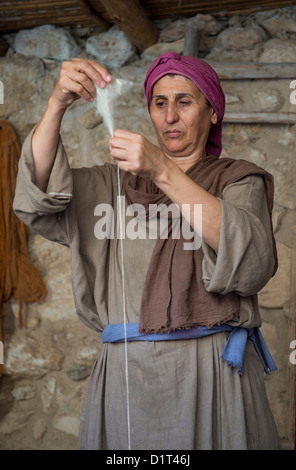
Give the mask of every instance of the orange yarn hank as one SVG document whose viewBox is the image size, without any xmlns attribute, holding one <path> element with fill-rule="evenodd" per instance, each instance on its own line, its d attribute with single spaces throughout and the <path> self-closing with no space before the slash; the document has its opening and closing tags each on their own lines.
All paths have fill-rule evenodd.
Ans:
<svg viewBox="0 0 296 470">
<path fill-rule="evenodd" d="M 28 239 L 28 232 L 27 228 L 21 220 L 17 218 L 13 211 L 13 202 L 16 184 L 16 179 L 18 168 L 18 163 L 20 156 L 20 148 L 16 134 L 12 125 L 3 120 L 0 120 L 0 341 L 2 341 L 3 335 L 3 329 L 2 325 L 4 309 L 4 303 L 12 297 L 19 302 L 19 326 L 22 327 L 22 307 L 23 303 L 27 303 L 41 301 L 45 298 L 47 291 L 40 273 L 30 260 L 27 243 Z M 2 374 L 2 367 L 0 364 L 0 377 Z"/>
</svg>

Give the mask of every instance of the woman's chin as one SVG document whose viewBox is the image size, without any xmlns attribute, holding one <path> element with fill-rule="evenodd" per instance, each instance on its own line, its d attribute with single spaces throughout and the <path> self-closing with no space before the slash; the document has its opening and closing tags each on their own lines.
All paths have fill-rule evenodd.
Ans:
<svg viewBox="0 0 296 470">
<path fill-rule="evenodd" d="M 163 146 L 163 150 L 169 155 L 175 157 L 182 157 L 186 156 L 186 150 L 179 142 L 173 141 L 171 142 L 165 144 L 167 145 Z"/>
</svg>

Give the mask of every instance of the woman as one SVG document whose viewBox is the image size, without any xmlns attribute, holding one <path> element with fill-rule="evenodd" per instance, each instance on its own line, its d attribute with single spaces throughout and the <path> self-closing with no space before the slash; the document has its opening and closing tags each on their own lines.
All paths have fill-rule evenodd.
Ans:
<svg viewBox="0 0 296 470">
<path fill-rule="evenodd" d="M 57 85 L 40 122 L 24 143 L 20 164 L 14 208 L 20 218 L 43 236 L 71 248 L 73 272 L 73 291 L 78 315 L 84 323 L 102 334 L 104 344 L 93 369 L 87 390 L 82 413 L 79 440 L 79 449 L 166 449 L 280 449 L 278 435 L 265 393 L 263 374 L 274 368 L 267 351 L 261 355 L 262 342 L 258 329 L 261 323 L 256 295 L 274 273 L 277 265 L 271 218 L 273 191 L 272 176 L 249 162 L 220 159 L 222 123 L 225 101 L 218 77 L 211 67 L 201 60 L 167 53 L 154 62 L 147 74 L 145 86 L 148 107 L 159 143 L 157 148 L 141 135 L 118 129 L 110 140 L 110 154 L 117 163 L 71 170 L 59 134 L 61 122 L 66 110 L 79 96 L 91 102 L 95 96 L 94 82 L 103 89 L 112 80 L 106 69 L 93 61 L 76 59 L 63 64 Z M 126 237 L 123 241 L 126 311 L 127 322 L 124 345 L 123 341 L 121 241 L 116 237 L 95 237 L 93 219 L 99 204 L 109 204 L 114 209 L 114 220 L 118 220 L 117 205 L 117 164 L 121 172 L 122 191 L 127 206 L 138 204 L 138 224 L 147 231 L 149 203 L 157 207 L 174 203 L 180 210 L 180 218 L 194 227 L 195 206 L 202 204 L 202 248 L 185 250 L 182 235 L 173 239 L 171 218 L 167 237 L 133 239 Z M 243 359 L 238 350 L 245 349 Z"/>
</svg>

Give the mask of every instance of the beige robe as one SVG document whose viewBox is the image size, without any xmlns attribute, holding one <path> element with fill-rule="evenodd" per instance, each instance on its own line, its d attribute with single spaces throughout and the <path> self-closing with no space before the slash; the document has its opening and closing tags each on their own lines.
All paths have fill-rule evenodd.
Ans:
<svg viewBox="0 0 296 470">
<path fill-rule="evenodd" d="M 132 450 L 251 449 L 278 449 L 281 445 L 265 392 L 263 367 L 251 341 L 247 342 L 244 364 L 244 372 L 241 377 L 220 358 L 227 339 L 225 332 L 199 339 L 158 342 L 131 342 L 127 344 L 129 386 L 130 442 Z M 108 204 L 114 207 L 114 223 L 117 224 L 117 167 L 110 164 L 88 168 L 70 169 L 61 139 L 58 148 L 46 194 L 34 186 L 34 168 L 31 149 L 31 133 L 25 141 L 19 166 L 14 209 L 19 218 L 47 239 L 71 247 L 73 293 L 78 317 L 89 327 L 100 333 L 108 323 L 123 323 L 120 241 L 118 237 L 98 239 L 96 232 L 99 204 Z M 274 264 L 270 227 L 262 177 L 252 175 L 224 189 L 222 200 L 222 223 L 218 256 L 204 243 L 203 277 L 204 285 L 209 291 L 223 293 L 234 291 L 241 295 L 239 320 L 231 323 L 246 327 L 256 327 L 261 325 L 256 293 L 269 281 Z M 94 365 L 87 389 L 82 411 L 78 448 L 83 449 L 99 449 L 118 450 L 127 449 L 128 439 L 127 428 L 125 366 L 125 344 L 104 344 Z M 127 237 L 123 240 L 127 322 L 138 322 L 141 298 L 146 272 L 156 240 L 147 238 L 133 240 Z"/>
</svg>

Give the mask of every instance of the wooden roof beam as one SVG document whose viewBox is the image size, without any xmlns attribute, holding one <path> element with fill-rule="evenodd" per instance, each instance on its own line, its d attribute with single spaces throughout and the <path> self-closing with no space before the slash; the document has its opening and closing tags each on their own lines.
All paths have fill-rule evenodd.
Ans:
<svg viewBox="0 0 296 470">
<path fill-rule="evenodd" d="M 109 16 L 111 21 L 119 26 L 134 47 L 140 52 L 157 42 L 158 34 L 158 30 L 150 21 L 145 11 L 138 0 L 125 0 L 124 2 L 121 0 L 101 0 L 101 2 Z"/>
<path fill-rule="evenodd" d="M 104 30 L 106 30 L 111 26 L 102 18 L 101 18 L 99 14 L 91 7 L 87 1 L 88 0 L 77 0 L 78 4 L 81 6 L 85 13 L 86 13 L 94 19 L 95 23 L 99 26 Z"/>
</svg>

